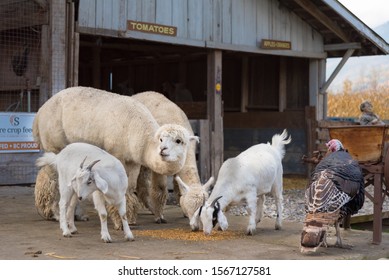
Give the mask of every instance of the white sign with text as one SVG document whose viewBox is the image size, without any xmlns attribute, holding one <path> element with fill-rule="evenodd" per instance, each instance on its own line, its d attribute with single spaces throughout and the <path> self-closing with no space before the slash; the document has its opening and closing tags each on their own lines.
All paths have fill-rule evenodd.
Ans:
<svg viewBox="0 0 389 280">
<path fill-rule="evenodd" d="M 0 153 L 28 152 L 39 152 L 39 146 L 33 139 L 33 135 L 32 131 L 33 121 L 35 117 L 36 113 L 17 113 L 11 112 L 9 113 L 0 113 Z"/>
</svg>

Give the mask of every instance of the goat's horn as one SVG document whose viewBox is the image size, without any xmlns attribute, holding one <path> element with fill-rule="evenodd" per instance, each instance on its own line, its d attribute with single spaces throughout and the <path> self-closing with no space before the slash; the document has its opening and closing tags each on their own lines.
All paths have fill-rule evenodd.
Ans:
<svg viewBox="0 0 389 280">
<path fill-rule="evenodd" d="M 216 202 L 223 196 L 220 196 L 216 198 L 211 204 L 212 207 L 214 207 Z"/>
<path fill-rule="evenodd" d="M 81 163 L 80 166 L 81 170 L 82 169 L 84 164 L 87 157 L 87 155 Z"/>
<path fill-rule="evenodd" d="M 100 161 L 101 160 L 96 160 L 92 162 L 92 164 L 91 162 L 87 168 L 89 171 L 91 170 L 94 165 Z"/>
</svg>

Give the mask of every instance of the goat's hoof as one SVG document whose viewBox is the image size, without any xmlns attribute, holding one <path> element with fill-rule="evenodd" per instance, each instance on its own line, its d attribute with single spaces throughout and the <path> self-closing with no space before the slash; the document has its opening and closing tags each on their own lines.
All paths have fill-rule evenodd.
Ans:
<svg viewBox="0 0 389 280">
<path fill-rule="evenodd" d="M 103 242 L 106 243 L 111 243 L 112 241 L 113 240 L 109 237 L 102 237 Z"/>
<path fill-rule="evenodd" d="M 282 226 L 278 224 L 275 225 L 275 230 L 281 230 L 282 228 Z"/>
<path fill-rule="evenodd" d="M 157 220 L 156 218 L 156 223 L 159 224 L 163 223 L 167 223 L 167 220 L 163 218 L 158 218 Z"/>
<path fill-rule="evenodd" d="M 73 235 L 69 232 L 70 233 L 63 233 L 63 236 L 67 238 L 71 238 L 72 236 Z"/>
<path fill-rule="evenodd" d="M 254 229 L 250 229 L 246 231 L 246 235 L 251 236 L 253 236 L 255 234 L 256 230 Z"/>
<path fill-rule="evenodd" d="M 89 221 L 89 217 L 88 215 L 84 215 L 80 216 L 81 215 L 75 215 L 75 220 L 78 221 Z"/>
<path fill-rule="evenodd" d="M 131 235 L 127 235 L 129 236 L 125 236 L 125 239 L 128 241 L 134 241 L 134 237 Z"/>
</svg>

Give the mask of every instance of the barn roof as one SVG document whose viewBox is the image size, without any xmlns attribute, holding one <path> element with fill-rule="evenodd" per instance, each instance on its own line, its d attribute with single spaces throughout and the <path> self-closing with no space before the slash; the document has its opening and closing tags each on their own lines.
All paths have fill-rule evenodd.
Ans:
<svg viewBox="0 0 389 280">
<path fill-rule="evenodd" d="M 325 50 L 329 57 L 340 57 L 344 55 L 348 49 L 355 49 L 353 56 L 360 56 L 383 55 L 389 54 L 389 46 L 387 42 L 338 1 L 334 0 L 279 0 L 280 4 L 285 6 L 318 31 L 324 37 Z"/>
</svg>

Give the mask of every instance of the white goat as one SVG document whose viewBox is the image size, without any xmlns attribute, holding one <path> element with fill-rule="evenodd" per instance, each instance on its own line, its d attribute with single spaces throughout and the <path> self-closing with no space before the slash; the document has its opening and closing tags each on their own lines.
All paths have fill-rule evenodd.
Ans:
<svg viewBox="0 0 389 280">
<path fill-rule="evenodd" d="M 73 143 L 68 145 L 57 155 L 50 152 L 37 159 L 36 165 L 40 167 L 51 165 L 55 167 L 58 174 L 60 198 L 59 203 L 60 227 L 63 232 L 63 236 L 69 237 L 78 231 L 74 223 L 74 214 L 77 200 L 84 201 L 92 194 L 94 204 L 100 218 L 101 226 L 101 239 L 108 243 L 112 241 L 107 226 L 107 211 L 104 203 L 117 207 L 120 215 L 126 240 L 133 240 L 134 238 L 127 221 L 126 208 L 126 200 L 125 196 L 128 186 L 128 180 L 126 172 L 121 162 L 116 158 L 98 147 L 84 143 Z M 88 161 L 88 166 L 83 166 L 86 160 Z"/>
<path fill-rule="evenodd" d="M 252 236 L 255 232 L 257 223 L 259 223 L 263 215 L 263 211 L 265 194 L 270 193 L 274 196 L 276 204 L 277 214 L 275 229 L 281 229 L 282 225 L 283 196 L 282 194 L 283 188 L 282 184 L 283 172 L 282 160 L 285 154 L 285 145 L 291 143 L 291 137 L 287 138 L 288 134 L 286 128 L 281 135 L 275 134 L 272 138 L 272 143 L 254 145 L 241 153 L 237 157 L 226 160 L 221 166 L 215 186 L 207 201 L 195 212 L 190 222 L 192 230 L 198 230 L 201 222 L 203 228 L 204 234 L 209 235 L 217 222 L 222 230 L 228 229 L 228 223 L 223 211 L 234 204 L 238 204 L 243 201 L 246 202 L 249 215 L 249 224 L 245 233 Z"/>
</svg>

